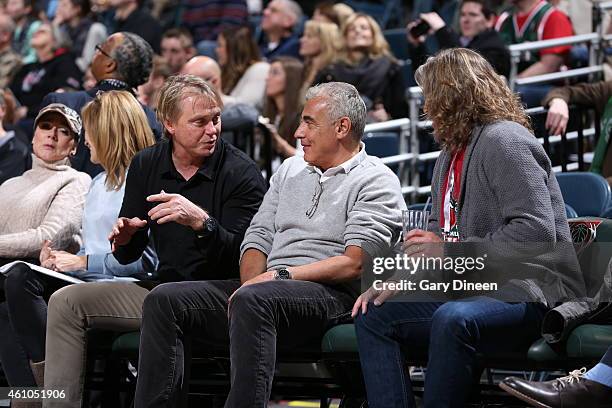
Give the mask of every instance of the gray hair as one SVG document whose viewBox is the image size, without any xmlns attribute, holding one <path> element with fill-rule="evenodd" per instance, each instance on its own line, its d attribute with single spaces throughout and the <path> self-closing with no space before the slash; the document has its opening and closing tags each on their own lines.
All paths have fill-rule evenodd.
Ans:
<svg viewBox="0 0 612 408">
<path fill-rule="evenodd" d="M 125 32 L 120 32 L 124 39 L 120 44 L 115 47 L 111 53 L 111 57 L 115 60 L 117 65 L 116 72 L 119 77 L 117 78 L 127 83 L 130 88 L 135 88 L 144 83 L 147 82 L 151 73 L 153 64 L 153 51 L 151 46 L 141 37 L 133 33 Z"/>
<path fill-rule="evenodd" d="M 303 11 L 301 7 L 296 1 L 292 0 L 282 0 L 282 1 L 285 5 L 287 10 L 286 11 L 293 15 L 295 18 L 295 22 L 294 26 L 298 24 L 299 24 L 303 17 Z"/>
<path fill-rule="evenodd" d="M 160 90 L 158 99 L 157 110 L 157 115 L 159 122 L 163 125 L 166 121 L 171 122 L 175 122 L 180 114 L 181 103 L 184 98 L 194 95 L 200 95 L 206 99 L 208 103 L 223 109 L 223 103 L 220 95 L 212 85 L 203 79 L 194 75 L 184 74 L 172 76 L 168 78 Z"/>
<path fill-rule="evenodd" d="M 306 101 L 320 97 L 325 98 L 328 109 L 328 115 L 331 121 L 335 121 L 343 117 L 348 117 L 351 123 L 350 135 L 356 139 L 361 140 L 364 132 L 367 110 L 364 102 L 356 88 L 350 84 L 342 82 L 329 82 L 314 86 L 308 89 L 305 98 Z"/>
</svg>

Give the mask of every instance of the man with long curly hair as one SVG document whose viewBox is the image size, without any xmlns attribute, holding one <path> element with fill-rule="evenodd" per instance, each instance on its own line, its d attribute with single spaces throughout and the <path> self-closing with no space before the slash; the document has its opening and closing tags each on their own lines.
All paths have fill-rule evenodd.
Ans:
<svg viewBox="0 0 612 408">
<path fill-rule="evenodd" d="M 570 296 L 582 293 L 584 287 L 573 251 L 544 251 L 550 242 L 572 244 L 562 197 L 548 157 L 531 130 L 529 120 L 518 99 L 485 59 L 472 50 L 458 48 L 441 51 L 417 70 L 416 78 L 425 96 L 425 114 L 433 121 L 434 137 L 442 148 L 434 170 L 432 185 L 432 209 L 427 230 L 413 229 L 405 235 L 403 250 L 408 256 L 421 257 L 423 253 L 430 258 L 455 261 L 455 267 L 434 269 L 429 276 L 438 283 L 454 282 L 460 273 L 462 280 L 481 278 L 480 283 L 493 280 L 500 285 L 498 290 L 466 293 L 465 289 L 445 293 L 439 297 L 424 289 L 415 296 L 407 298 L 394 291 L 369 289 L 359 297 L 353 309 L 359 348 L 370 408 L 385 407 L 416 407 L 409 377 L 404 370 L 404 356 L 413 361 L 428 356 L 424 401 L 427 408 L 461 407 L 465 405 L 473 379 L 480 376 L 477 366 L 477 354 L 520 350 L 539 337 L 542 318 L 551 305 Z M 459 270 L 459 256 L 482 254 L 486 250 L 484 269 L 477 275 Z M 384 302 L 394 295 L 396 302 Z"/>
</svg>

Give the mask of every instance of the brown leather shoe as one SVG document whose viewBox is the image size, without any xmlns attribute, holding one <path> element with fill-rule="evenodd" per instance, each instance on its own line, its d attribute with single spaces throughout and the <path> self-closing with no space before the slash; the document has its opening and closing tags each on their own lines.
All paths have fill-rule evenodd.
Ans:
<svg viewBox="0 0 612 408">
<path fill-rule="evenodd" d="M 586 367 L 580 370 L 573 370 L 568 376 L 545 382 L 528 381 L 517 377 L 509 377 L 503 380 L 499 385 L 503 390 L 535 407 L 542 408 L 612 408 L 612 388 L 584 378 L 583 375 L 586 371 Z"/>
</svg>

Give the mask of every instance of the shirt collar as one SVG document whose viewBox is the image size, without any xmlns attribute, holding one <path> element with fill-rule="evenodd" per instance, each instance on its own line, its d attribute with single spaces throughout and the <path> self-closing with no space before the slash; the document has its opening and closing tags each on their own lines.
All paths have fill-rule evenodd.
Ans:
<svg viewBox="0 0 612 408">
<path fill-rule="evenodd" d="M 351 170 L 357 166 L 366 159 L 367 155 L 365 149 L 365 145 L 362 141 L 360 144 L 359 153 L 342 163 L 337 166 L 328 169 L 324 172 L 316 166 L 307 165 L 308 171 L 315 172 L 321 176 L 320 183 L 338 174 L 343 173 L 348 174 Z"/>
<path fill-rule="evenodd" d="M 209 180 L 214 180 L 216 175 L 216 170 L 222 154 L 221 152 L 224 148 L 224 143 L 222 139 L 218 138 L 213 155 L 205 160 L 201 167 L 200 167 L 196 173 L 201 175 Z M 167 177 L 182 178 L 182 177 L 175 167 L 172 158 L 172 141 L 165 138 L 164 145 L 165 143 L 163 156 L 167 158 L 161 162 L 159 168 L 159 172 L 161 176 Z"/>
</svg>

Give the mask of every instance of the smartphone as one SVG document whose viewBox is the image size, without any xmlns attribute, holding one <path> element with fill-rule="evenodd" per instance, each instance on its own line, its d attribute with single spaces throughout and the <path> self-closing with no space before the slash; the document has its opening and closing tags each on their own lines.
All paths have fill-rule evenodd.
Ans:
<svg viewBox="0 0 612 408">
<path fill-rule="evenodd" d="M 418 24 L 414 26 L 410 29 L 410 33 L 412 37 L 417 38 L 423 35 L 427 34 L 430 29 L 430 25 L 425 21 L 424 20 L 420 20 Z"/>
</svg>

